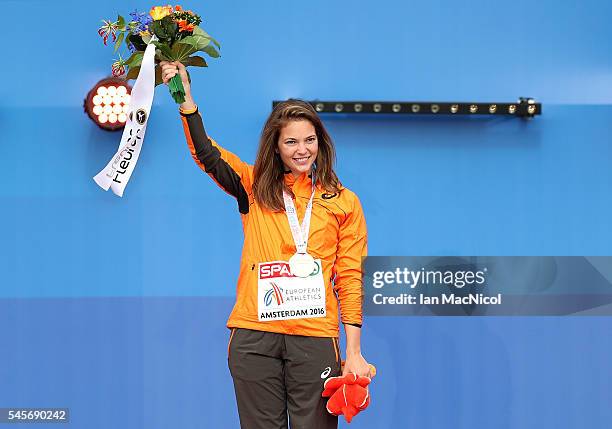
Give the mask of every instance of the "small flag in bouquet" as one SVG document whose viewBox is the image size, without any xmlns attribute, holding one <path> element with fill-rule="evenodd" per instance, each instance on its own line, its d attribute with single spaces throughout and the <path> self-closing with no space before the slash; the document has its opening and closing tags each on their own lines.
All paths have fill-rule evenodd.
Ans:
<svg viewBox="0 0 612 429">
<path fill-rule="evenodd" d="M 106 46 L 110 40 L 114 45 L 115 53 L 124 45 L 131 54 L 126 60 L 119 52 L 119 57 L 111 66 L 113 76 L 136 80 L 132 91 L 128 116 L 118 151 L 104 169 L 93 178 L 97 184 L 105 190 L 112 189 L 116 195 L 122 196 L 139 156 L 151 108 L 155 86 L 162 84 L 160 61 L 180 62 L 186 66 L 207 67 L 207 63 L 203 56 L 194 54 L 201 52 L 212 58 L 219 58 L 220 44 L 202 29 L 200 16 L 189 10 L 185 10 L 180 6 L 154 6 L 148 13 L 130 12 L 131 21 L 119 15 L 116 21 L 104 20 L 98 32 Z M 168 83 L 171 97 L 179 105 L 185 101 L 185 91 L 180 77 L 177 73 Z"/>
</svg>

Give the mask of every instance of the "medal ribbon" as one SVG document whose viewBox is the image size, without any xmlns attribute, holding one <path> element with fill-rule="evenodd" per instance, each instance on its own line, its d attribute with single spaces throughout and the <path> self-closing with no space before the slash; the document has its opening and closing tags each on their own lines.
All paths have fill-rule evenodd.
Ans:
<svg viewBox="0 0 612 429">
<path fill-rule="evenodd" d="M 155 53 L 155 46 L 150 42 L 145 51 L 138 77 L 131 93 L 128 117 L 117 152 L 102 171 L 97 174 L 93 179 L 100 187 L 106 191 L 110 188 L 115 194 L 121 197 L 134 169 L 140 154 L 153 99 L 155 84 L 155 65 L 154 61 Z M 154 36 L 151 41 L 157 40 Z"/>
<path fill-rule="evenodd" d="M 316 179 L 315 175 L 315 171 L 313 168 L 312 175 L 312 192 L 308 204 L 307 204 L 304 216 L 301 226 L 299 225 L 296 208 L 291 197 L 283 188 L 283 196 L 286 213 L 296 248 L 296 253 L 305 254 L 307 253 L 307 246 L 309 231 L 312 209 L 313 198 L 315 193 L 315 183 Z"/>
</svg>

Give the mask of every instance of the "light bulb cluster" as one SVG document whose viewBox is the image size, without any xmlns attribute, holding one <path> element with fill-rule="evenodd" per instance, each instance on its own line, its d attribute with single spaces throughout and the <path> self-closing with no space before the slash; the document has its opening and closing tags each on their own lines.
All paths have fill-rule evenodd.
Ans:
<svg viewBox="0 0 612 429">
<path fill-rule="evenodd" d="M 97 117 L 99 123 L 103 124 L 107 122 L 111 124 L 120 123 L 126 123 L 130 99 L 130 94 L 128 94 L 126 86 L 118 86 L 110 85 L 108 86 L 102 86 L 98 87 L 96 94 L 92 99 L 93 105 L 92 111 Z"/>
<path fill-rule="evenodd" d="M 86 112 L 95 123 L 102 128 L 108 130 L 116 130 L 124 127 L 128 119 L 130 100 L 131 102 L 131 88 L 125 80 L 117 78 L 108 78 L 100 81 L 90 90 L 84 102 L 84 107 Z"/>
</svg>

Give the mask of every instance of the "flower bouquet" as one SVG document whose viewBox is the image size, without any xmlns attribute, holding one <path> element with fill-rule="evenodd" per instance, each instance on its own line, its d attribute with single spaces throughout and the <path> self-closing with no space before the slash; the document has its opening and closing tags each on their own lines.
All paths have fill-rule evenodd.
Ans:
<svg viewBox="0 0 612 429">
<path fill-rule="evenodd" d="M 187 66 L 207 67 L 204 57 L 193 54 L 203 52 L 214 58 L 219 57 L 219 43 L 199 27 L 201 20 L 200 16 L 190 11 L 185 11 L 179 6 L 154 6 L 149 13 L 132 12 L 130 22 L 119 15 L 116 21 L 104 21 L 98 32 L 106 46 L 111 38 L 116 53 L 124 44 L 132 53 L 126 61 L 119 54 L 119 59 L 113 63 L 112 70 L 114 76 L 123 76 L 127 79 L 136 79 L 131 92 L 126 122 L 117 152 L 100 172 L 94 177 L 94 181 L 105 191 L 111 189 L 117 196 L 122 196 L 136 165 L 142 148 L 153 101 L 155 86 L 162 83 L 160 61 L 178 61 Z M 169 82 L 170 93 L 177 104 L 184 103 L 185 92 L 180 76 L 176 75 Z"/>
<path fill-rule="evenodd" d="M 112 65 L 112 72 L 114 76 L 123 76 L 127 79 L 137 79 L 146 47 L 150 43 L 155 46 L 155 86 L 162 84 L 161 69 L 158 65 L 159 61 L 179 61 L 186 66 L 207 67 L 206 59 L 194 53 L 202 52 L 213 58 L 219 58 L 220 44 L 200 27 L 202 17 L 189 10 L 183 10 L 181 6 L 166 6 L 154 6 L 149 13 L 140 13 L 136 10 L 130 14 L 130 21 L 119 15 L 116 21 L 104 20 L 97 33 L 103 38 L 103 42 L 106 46 L 111 37 L 116 53 L 124 44 L 131 53 L 130 57 L 124 60 L 119 52 L 119 57 Z M 180 76 L 178 74 L 170 80 L 169 85 L 170 92 L 175 102 L 179 104 L 184 102 L 185 93 Z"/>
</svg>

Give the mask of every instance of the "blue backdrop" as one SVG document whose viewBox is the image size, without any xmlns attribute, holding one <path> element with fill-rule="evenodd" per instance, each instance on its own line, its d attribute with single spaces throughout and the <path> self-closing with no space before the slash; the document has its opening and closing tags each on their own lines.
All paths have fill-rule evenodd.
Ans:
<svg viewBox="0 0 612 429">
<path fill-rule="evenodd" d="M 203 15 L 203 27 L 222 43 L 222 59 L 209 61 L 209 69 L 193 71 L 194 92 L 209 132 L 218 142 L 252 163 L 261 129 L 273 100 L 290 97 L 363 100 L 512 101 L 527 95 L 544 104 L 544 114 L 536 119 L 324 117 L 337 146 L 339 176 L 361 199 L 368 223 L 370 255 L 611 255 L 612 135 L 612 30 L 609 25 L 612 4 L 602 0 L 568 3 L 552 1 L 485 2 L 313 1 L 304 4 L 281 1 L 183 3 Z M 196 167 L 187 150 L 178 113 L 165 87 L 158 87 L 141 159 L 122 199 L 100 190 L 91 179 L 114 154 L 121 134 L 101 131 L 83 114 L 82 101 L 89 88 L 109 73 L 113 49 L 104 47 L 96 32 L 101 19 L 152 6 L 150 2 L 111 0 L 92 4 L 73 1 L 4 1 L 0 3 L 28 29 L 20 33 L 13 59 L 4 55 L 5 84 L 0 89 L 0 170 L 5 174 L 0 189 L 0 407 L 70 407 L 74 428 L 187 428 L 239 426 L 226 359 L 228 333 L 223 327 L 233 301 L 242 236 L 237 204 Z M 364 320 L 363 354 L 378 366 L 371 408 L 356 418 L 351 427 L 488 428 L 605 428 L 612 419 L 612 348 L 609 318 L 370 318 Z"/>
</svg>

